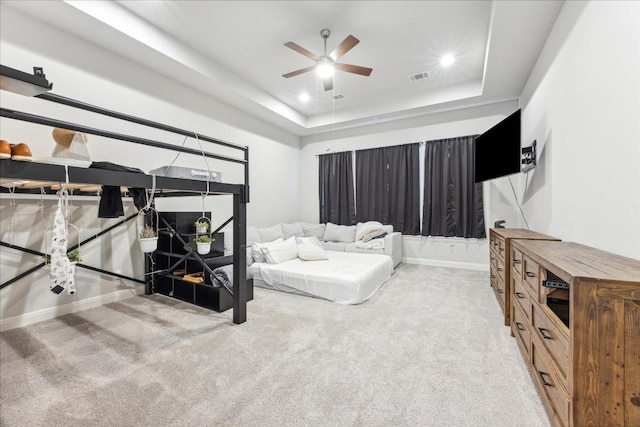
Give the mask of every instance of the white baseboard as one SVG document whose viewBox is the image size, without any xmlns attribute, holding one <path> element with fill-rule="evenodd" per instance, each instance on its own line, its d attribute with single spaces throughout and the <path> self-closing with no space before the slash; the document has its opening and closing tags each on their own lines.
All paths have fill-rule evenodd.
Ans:
<svg viewBox="0 0 640 427">
<path fill-rule="evenodd" d="M 459 262 L 439 260 L 428 259 L 420 258 L 415 258 L 403 257 L 402 260 L 403 263 L 424 265 L 429 266 L 441 267 L 450 268 L 456 268 L 473 270 L 482 271 L 489 271 L 489 264 L 482 264 Z"/>
<path fill-rule="evenodd" d="M 121 290 L 107 294 L 85 299 L 60 306 L 52 307 L 21 315 L 0 320 L 0 332 L 20 327 L 27 326 L 39 322 L 56 318 L 60 316 L 77 312 L 130 298 L 144 293 L 144 285 L 139 285 L 134 288 Z"/>
</svg>

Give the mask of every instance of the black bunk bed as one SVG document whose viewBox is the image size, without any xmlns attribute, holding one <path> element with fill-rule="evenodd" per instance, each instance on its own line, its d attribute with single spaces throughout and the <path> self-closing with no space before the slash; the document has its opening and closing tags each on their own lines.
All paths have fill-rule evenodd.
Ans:
<svg viewBox="0 0 640 427">
<path fill-rule="evenodd" d="M 29 74 L 0 64 L 0 89 L 35 97 L 64 105 L 184 136 L 193 137 L 216 145 L 241 151 L 242 158 L 231 157 L 133 136 L 85 126 L 0 107 L 0 116 L 21 121 L 71 130 L 172 151 L 186 153 L 243 165 L 244 169 L 244 184 L 236 184 L 148 175 L 143 173 L 86 168 L 41 163 L 6 160 L 0 161 L 0 180 L 26 180 L 42 182 L 106 186 L 132 187 L 148 189 L 155 188 L 154 197 L 177 197 L 198 195 L 233 195 L 233 215 L 216 232 L 231 222 L 233 223 L 233 284 L 231 289 L 225 286 L 225 291 L 232 294 L 233 323 L 238 324 L 246 322 L 246 306 L 248 295 L 244 249 L 246 242 L 246 205 L 249 201 L 249 156 L 248 147 L 218 140 L 204 135 L 85 103 L 50 93 L 52 85 L 46 78 L 41 68 L 34 67 L 34 74 Z M 78 266 L 104 274 L 145 284 L 145 294 L 152 294 L 155 276 L 171 274 L 168 270 L 146 275 L 144 281 L 80 263 Z M 70 251 L 135 218 L 134 214 L 70 248 Z M 1 284 L 0 290 L 44 266 L 44 262 Z M 0 241 L 1 246 L 36 255 L 45 255 L 37 251 Z M 145 256 L 145 272 L 152 272 L 152 262 Z M 41 189 L 18 189 L 14 192 L 40 193 Z M 3 192 L 9 189 L 0 186 Z"/>
</svg>

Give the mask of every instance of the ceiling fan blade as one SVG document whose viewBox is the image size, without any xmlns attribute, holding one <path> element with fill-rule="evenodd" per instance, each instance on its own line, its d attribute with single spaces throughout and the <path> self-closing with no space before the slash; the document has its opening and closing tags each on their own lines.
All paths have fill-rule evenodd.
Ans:
<svg viewBox="0 0 640 427">
<path fill-rule="evenodd" d="M 336 63 L 335 68 L 341 71 L 357 74 L 365 76 L 369 76 L 372 72 L 372 68 L 363 67 L 354 65 L 346 64 L 342 64 Z"/>
<path fill-rule="evenodd" d="M 329 91 L 333 89 L 333 78 L 331 77 L 327 78 L 326 77 L 323 81 L 324 89 L 325 91 Z"/>
<path fill-rule="evenodd" d="M 351 35 L 350 35 L 342 41 L 329 55 L 329 56 L 335 61 L 346 53 L 359 43 L 358 39 Z"/>
<path fill-rule="evenodd" d="M 293 42 L 288 42 L 283 45 L 315 61 L 316 61 L 320 58 L 318 56 L 309 51 L 304 48 Z"/>
<path fill-rule="evenodd" d="M 301 69 L 285 74 L 281 75 L 283 76 L 281 77 L 288 78 L 295 76 L 311 71 L 315 69 L 315 65 L 313 66 L 312 66 Z"/>
</svg>

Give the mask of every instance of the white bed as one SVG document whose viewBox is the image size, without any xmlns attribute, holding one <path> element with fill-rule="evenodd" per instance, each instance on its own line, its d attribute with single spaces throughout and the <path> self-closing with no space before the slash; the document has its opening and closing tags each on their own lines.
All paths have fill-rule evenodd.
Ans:
<svg viewBox="0 0 640 427">
<path fill-rule="evenodd" d="M 249 275 L 254 278 L 254 285 L 304 295 L 322 298 L 344 304 L 359 304 L 372 297 L 385 282 L 390 278 L 393 271 L 393 262 L 391 257 L 384 255 L 326 251 L 329 259 L 325 260 L 305 261 L 298 258 L 277 264 L 253 263 L 249 268 Z"/>
</svg>

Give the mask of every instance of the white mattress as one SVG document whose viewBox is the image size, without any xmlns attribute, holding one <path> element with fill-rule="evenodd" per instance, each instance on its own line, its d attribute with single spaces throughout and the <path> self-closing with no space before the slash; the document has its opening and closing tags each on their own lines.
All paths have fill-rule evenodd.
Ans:
<svg viewBox="0 0 640 427">
<path fill-rule="evenodd" d="M 261 280 L 274 289 L 318 297 L 344 304 L 359 304 L 372 297 L 382 285 L 390 278 L 393 271 L 393 262 L 390 256 L 383 255 L 325 251 L 330 259 L 315 261 L 304 261 L 298 258 L 278 264 L 254 263 L 249 268 L 250 275 L 256 279 Z"/>
</svg>

